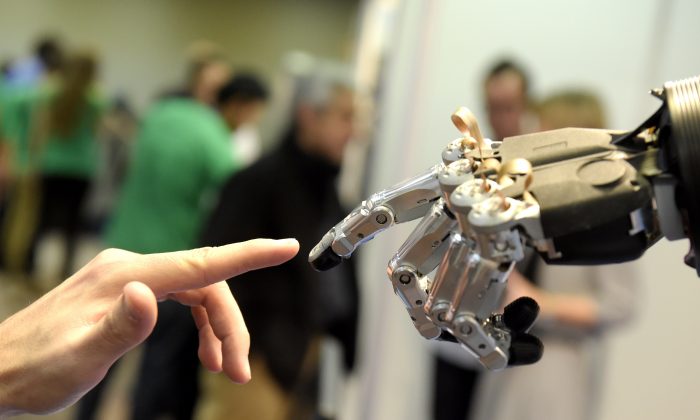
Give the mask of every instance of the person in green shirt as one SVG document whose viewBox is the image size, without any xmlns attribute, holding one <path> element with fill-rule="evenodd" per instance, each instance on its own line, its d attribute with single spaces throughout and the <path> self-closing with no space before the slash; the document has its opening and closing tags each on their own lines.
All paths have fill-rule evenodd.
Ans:
<svg viewBox="0 0 700 420">
<path fill-rule="evenodd" d="M 217 52 L 196 56 L 189 65 L 185 88 L 171 90 L 157 100 L 143 117 L 134 143 L 129 166 L 114 210 L 104 232 L 104 241 L 107 246 L 139 253 L 165 252 L 192 248 L 197 242 L 200 225 L 208 215 L 208 209 L 213 206 L 219 184 L 236 169 L 237 165 L 228 147 L 229 130 L 216 108 L 216 94 L 230 77 L 230 64 Z M 109 375 L 82 400 L 76 419 L 94 419 L 96 415 L 104 387 L 109 379 Z M 155 334 L 160 337 L 162 328 L 184 317 L 175 305 L 159 304 L 159 319 Z"/>
<path fill-rule="evenodd" d="M 0 74 L 0 219 L 1 221 L 4 201 L 6 196 L 6 191 L 8 183 L 10 171 L 10 151 L 6 131 L 6 104 L 9 93 L 9 89 L 4 80 L 2 74 Z"/>
<path fill-rule="evenodd" d="M 235 77 L 229 81 L 224 80 L 213 94 L 202 95 L 193 85 L 187 94 L 170 95 L 158 101 L 145 116 L 138 134 L 132 159 L 116 209 L 106 231 L 105 240 L 108 246 L 140 253 L 167 252 L 191 248 L 197 245 L 201 227 L 207 219 L 218 195 L 218 188 L 239 166 L 231 152 L 230 141 L 231 132 L 239 122 L 232 109 L 241 109 L 240 101 L 264 101 L 267 92 L 263 90 L 263 97 L 241 97 Z M 174 305 L 165 303 L 159 307 L 160 317 L 152 338 L 147 343 L 143 365 L 150 366 L 153 358 L 159 359 L 160 341 L 179 352 L 181 348 L 192 357 L 188 346 L 180 347 L 181 339 L 190 339 L 179 332 L 189 332 L 188 328 L 180 328 L 183 322 L 189 322 L 189 313 Z M 80 407 L 78 419 L 94 418 L 102 387 L 98 387 Z M 194 381 L 165 381 L 177 391 L 192 385 Z M 198 62 L 201 77 L 207 79 L 217 74 Z M 212 106 L 203 101 L 205 97 L 214 99 Z M 207 86 L 215 85 L 211 79 L 202 83 Z M 171 374 L 178 375 L 178 369 L 172 368 Z M 172 395 L 172 402 L 181 399 Z M 219 65 L 218 60 L 209 65 Z"/>
<path fill-rule="evenodd" d="M 192 61 L 187 72 L 188 78 L 185 89 L 172 91 L 159 98 L 143 118 L 119 199 L 105 235 L 106 245 L 138 252 L 164 252 L 190 248 L 196 245 L 200 226 L 213 203 L 219 184 L 237 168 L 228 147 L 229 129 L 216 106 L 217 93 L 231 77 L 230 66 L 219 52 L 197 57 Z"/>
<path fill-rule="evenodd" d="M 0 194 L 5 201 L 0 226 L 0 261 L 4 269 L 16 274 L 27 274 L 31 271 L 32 251 L 36 233 L 40 193 L 36 174 L 30 174 L 29 140 L 33 117 L 33 104 L 37 103 L 39 87 L 33 86 L 11 86 L 6 83 L 0 105 L 0 134 L 2 146 L 2 190 Z"/>
<path fill-rule="evenodd" d="M 196 244 L 200 226 L 208 213 L 208 209 L 218 186 L 233 172 L 236 167 L 228 146 L 229 132 L 224 122 L 215 110 L 193 99 L 176 97 L 163 100 L 156 104 L 146 116 L 136 142 L 132 165 L 129 169 L 118 205 L 107 231 L 106 238 L 107 245 L 142 253 L 164 252 L 191 248 Z"/>
<path fill-rule="evenodd" d="M 8 190 L 10 185 L 12 165 L 12 151 L 8 140 L 6 124 L 6 105 L 9 95 L 9 88 L 6 84 L 3 71 L 0 75 L 0 224 L 1 226 L 6 211 L 7 205 Z M 2 240 L 0 237 L 0 256 L 2 253 Z M 2 258 L 0 257 L 0 267 L 2 264 Z"/>
<path fill-rule="evenodd" d="M 230 135 L 244 121 L 258 121 L 268 94 L 262 83 L 250 75 L 234 77 L 222 86 L 215 95 L 214 107 L 205 104 L 195 96 L 175 95 L 161 100 L 153 106 L 144 119 L 137 139 L 132 164 L 128 172 L 119 202 L 106 235 L 107 245 L 143 253 L 152 252 L 165 252 L 190 248 L 197 245 L 201 226 L 215 203 L 219 186 L 240 166 L 231 152 Z"/>
<path fill-rule="evenodd" d="M 16 242 L 21 237 L 28 237 L 28 252 L 21 252 L 22 256 L 7 257 L 11 266 L 29 274 L 33 271 L 35 250 L 40 239 L 49 231 L 58 231 L 64 239 L 66 252 L 63 259 L 61 275 L 65 278 L 72 273 L 73 258 L 81 225 L 82 210 L 97 166 L 97 133 L 103 106 L 93 87 L 97 72 L 97 60 L 91 52 L 81 51 L 70 56 L 62 68 L 48 76 L 39 85 L 14 88 L 6 102 L 3 114 L 4 129 L 12 154 L 14 186 L 12 194 L 13 208 L 4 226 L 14 226 L 13 232 L 6 231 L 4 236 L 14 242 L 6 244 L 9 249 L 25 248 L 24 242 Z M 27 229 L 17 229 L 22 225 Z"/>
</svg>

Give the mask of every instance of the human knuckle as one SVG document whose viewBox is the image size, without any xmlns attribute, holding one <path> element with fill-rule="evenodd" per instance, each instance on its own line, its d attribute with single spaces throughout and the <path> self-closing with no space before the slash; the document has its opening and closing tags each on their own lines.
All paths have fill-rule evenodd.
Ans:
<svg viewBox="0 0 700 420">
<path fill-rule="evenodd" d="M 86 274 L 89 277 L 97 277 L 104 278 L 104 277 L 119 271 L 123 266 L 131 257 L 132 253 L 122 250 L 113 248 L 109 248 L 102 251 L 85 266 Z"/>
<path fill-rule="evenodd" d="M 192 271 L 193 271 L 196 276 L 202 279 L 203 282 L 208 282 L 209 278 L 208 279 L 207 261 L 210 254 L 213 248 L 211 247 L 204 247 L 191 250 L 190 258 L 186 259 L 187 268 Z"/>
<path fill-rule="evenodd" d="M 125 251 L 120 249 L 114 248 L 109 248 L 102 250 L 98 255 L 98 259 L 110 261 L 121 257 L 127 252 Z"/>
<path fill-rule="evenodd" d="M 127 251 L 121 249 L 113 248 L 107 248 L 107 249 L 100 251 L 95 258 L 91 261 L 90 265 L 95 266 L 101 266 L 110 264 L 114 263 L 123 262 L 130 258 L 133 254 Z"/>
</svg>

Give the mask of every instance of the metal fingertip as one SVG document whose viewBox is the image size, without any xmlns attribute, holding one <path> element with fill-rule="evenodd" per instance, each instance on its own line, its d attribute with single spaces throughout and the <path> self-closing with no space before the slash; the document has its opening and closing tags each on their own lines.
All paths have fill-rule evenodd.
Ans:
<svg viewBox="0 0 700 420">
<path fill-rule="evenodd" d="M 537 362 L 543 357 L 544 347 L 540 339 L 530 334 L 524 333 L 513 335 L 509 352 L 509 357 L 508 366 L 516 366 L 533 364 Z"/>
<path fill-rule="evenodd" d="M 321 251 L 316 252 L 312 251 L 312 252 L 309 256 L 309 262 L 313 269 L 317 271 L 326 271 L 342 263 L 343 259 L 338 255 L 337 255 L 329 246 Z"/>
<path fill-rule="evenodd" d="M 539 313 L 539 306 L 535 300 L 529 297 L 521 297 L 508 304 L 504 309 L 503 316 L 503 320 L 507 327 L 514 332 L 523 333 L 528 331 L 534 324 Z"/>
</svg>

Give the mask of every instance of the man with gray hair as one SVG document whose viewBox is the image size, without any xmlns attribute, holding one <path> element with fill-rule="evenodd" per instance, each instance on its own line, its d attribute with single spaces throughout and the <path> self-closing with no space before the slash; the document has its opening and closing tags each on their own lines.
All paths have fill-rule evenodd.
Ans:
<svg viewBox="0 0 700 420">
<path fill-rule="evenodd" d="M 251 353 L 253 380 L 245 387 L 235 387 L 215 377 L 206 378 L 204 398 L 199 407 L 202 418 L 227 419 L 235 412 L 237 416 L 264 420 L 317 418 L 319 343 L 322 337 L 335 336 L 343 347 L 345 367 L 351 369 L 354 359 L 358 295 L 354 267 L 350 263 L 327 273 L 319 273 L 310 268 L 305 257 L 327 225 L 345 214 L 338 200 L 336 181 L 345 148 L 353 133 L 353 90 L 346 73 L 326 64 L 297 79 L 291 123 L 278 148 L 229 180 L 222 191 L 219 204 L 204 234 L 203 243 L 210 245 L 228 243 L 236 238 L 263 237 L 296 237 L 301 244 L 300 255 L 280 270 L 270 270 L 260 275 L 252 273 L 229 283 L 248 321 L 252 338 Z"/>
</svg>

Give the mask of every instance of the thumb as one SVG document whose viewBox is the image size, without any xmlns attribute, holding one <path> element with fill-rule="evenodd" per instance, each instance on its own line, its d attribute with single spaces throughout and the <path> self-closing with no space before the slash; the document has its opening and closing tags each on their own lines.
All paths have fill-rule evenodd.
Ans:
<svg viewBox="0 0 700 420">
<path fill-rule="evenodd" d="M 94 337 L 97 345 L 104 356 L 115 360 L 146 339 L 153 329 L 157 318 L 157 304 L 155 296 L 149 287 L 140 282 L 130 282 L 124 288 L 122 294 L 118 300 L 96 326 Z"/>
</svg>

